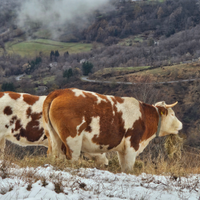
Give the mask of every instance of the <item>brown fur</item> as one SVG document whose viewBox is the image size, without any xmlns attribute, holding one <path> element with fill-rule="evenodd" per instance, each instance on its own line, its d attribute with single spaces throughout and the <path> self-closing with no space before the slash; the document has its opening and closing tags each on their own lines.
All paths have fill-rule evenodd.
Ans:
<svg viewBox="0 0 200 200">
<path fill-rule="evenodd" d="M 20 94 L 13 92 L 6 92 L 10 94 L 9 95 L 12 99 L 17 100 L 19 97 L 20 99 Z"/>
<path fill-rule="evenodd" d="M 38 98 L 40 97 L 27 94 L 24 94 L 23 96 L 24 100 L 27 104 L 32 105 L 37 101 L 40 99 Z"/>
<path fill-rule="evenodd" d="M 136 151 L 139 149 L 139 145 L 142 141 L 146 140 L 152 136 L 157 130 L 158 123 L 159 117 L 157 112 L 153 106 L 144 103 L 140 103 L 140 111 L 142 115 L 142 117 L 134 123 L 132 129 L 129 129 L 126 134 L 126 138 L 127 137 L 131 136 L 131 145 Z"/>
<path fill-rule="evenodd" d="M 14 112 L 12 112 L 12 108 L 10 106 L 6 106 L 3 112 L 5 113 L 3 114 L 10 115 Z"/>
</svg>

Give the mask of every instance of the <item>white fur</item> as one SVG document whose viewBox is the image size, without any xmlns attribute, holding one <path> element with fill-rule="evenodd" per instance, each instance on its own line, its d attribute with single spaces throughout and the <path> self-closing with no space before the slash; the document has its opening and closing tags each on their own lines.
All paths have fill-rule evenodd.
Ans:
<svg viewBox="0 0 200 200">
<path fill-rule="evenodd" d="M 74 93 L 76 97 L 77 97 L 81 96 L 86 97 L 83 93 L 83 91 L 76 89 L 72 89 L 72 90 Z"/>
<path fill-rule="evenodd" d="M 139 102 L 134 98 L 125 97 L 124 99 L 123 97 L 124 103 L 117 103 L 116 107 L 117 107 L 118 112 L 122 112 L 122 117 L 124 121 L 125 125 L 124 127 L 126 131 L 127 130 L 133 126 L 134 122 L 140 118 L 141 116 L 141 114 L 139 106 Z"/>
</svg>

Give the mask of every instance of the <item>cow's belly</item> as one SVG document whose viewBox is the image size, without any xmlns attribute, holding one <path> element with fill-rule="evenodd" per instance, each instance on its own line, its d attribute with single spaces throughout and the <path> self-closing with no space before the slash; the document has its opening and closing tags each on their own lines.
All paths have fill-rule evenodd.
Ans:
<svg viewBox="0 0 200 200">
<path fill-rule="evenodd" d="M 123 138 L 122 140 L 116 147 L 109 149 L 109 145 L 97 144 L 92 141 L 93 135 L 90 134 L 92 133 L 87 133 L 85 134 L 84 135 L 82 141 L 82 150 L 83 152 L 94 153 L 100 153 L 112 151 L 119 151 L 123 148 L 124 140 Z"/>
<path fill-rule="evenodd" d="M 44 139 L 44 131 L 43 134 L 40 134 L 40 137 L 34 138 L 34 139 L 20 133 L 20 129 L 19 128 L 16 132 L 14 129 L 15 129 L 15 126 L 10 126 L 6 128 L 6 125 L 4 124 L 9 124 L 7 123 L 3 124 L 5 125 L 0 124 L 0 139 L 5 139 L 13 143 L 17 144 L 21 146 L 30 146 L 39 145 L 48 147 L 48 140 L 46 139 Z M 23 126 L 20 128 L 24 128 Z"/>
</svg>

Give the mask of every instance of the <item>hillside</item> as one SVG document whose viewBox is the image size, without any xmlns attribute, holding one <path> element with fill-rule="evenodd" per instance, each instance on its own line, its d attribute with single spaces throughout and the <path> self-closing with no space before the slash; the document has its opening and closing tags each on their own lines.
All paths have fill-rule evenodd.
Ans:
<svg viewBox="0 0 200 200">
<path fill-rule="evenodd" d="M 200 137 L 198 133 L 200 124 L 199 114 L 200 110 L 200 99 L 199 77 L 200 67 L 199 61 L 200 53 L 200 25 L 199 6 L 197 0 L 159 1 L 107 1 L 102 5 L 99 0 L 97 5 L 85 8 L 87 12 L 81 12 L 82 16 L 77 15 L 73 7 L 69 18 L 63 14 L 68 1 L 62 1 L 55 5 L 51 0 L 46 9 L 50 6 L 47 13 L 55 13 L 52 18 L 44 14 L 39 20 L 30 10 L 30 14 L 26 12 L 30 5 L 36 11 L 35 4 L 28 4 L 21 0 L 15 1 L 10 0 L 1 4 L 0 41 L 0 83 L 2 90 L 14 90 L 18 92 L 25 92 L 38 95 L 45 95 L 58 88 L 75 87 L 100 93 L 121 96 L 131 96 L 150 104 L 163 100 L 168 103 L 179 102 L 175 109 L 178 117 L 183 123 L 184 127 L 180 135 L 185 139 L 185 144 L 198 148 L 200 144 Z M 93 66 L 88 74 L 91 79 L 111 81 L 109 83 L 92 83 L 79 80 L 84 73 L 83 68 L 83 62 L 87 62 Z M 179 81 L 179 80 L 196 79 L 191 81 L 159 84 L 153 84 L 157 82 Z M 134 82 L 138 85 L 116 84 L 117 81 Z M 21 21 L 24 11 L 28 17 L 28 21 Z M 34 1 L 39 4 L 44 1 Z M 43 11 L 38 9 L 39 15 Z"/>
</svg>

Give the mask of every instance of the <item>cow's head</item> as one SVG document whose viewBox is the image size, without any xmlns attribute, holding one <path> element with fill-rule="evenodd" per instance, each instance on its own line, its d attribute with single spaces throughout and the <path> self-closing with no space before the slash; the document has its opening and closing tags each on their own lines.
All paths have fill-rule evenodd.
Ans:
<svg viewBox="0 0 200 200">
<path fill-rule="evenodd" d="M 178 134 L 178 131 L 182 129 L 182 124 L 177 118 L 175 115 L 175 113 L 172 108 L 173 107 L 178 103 L 179 102 L 177 102 L 173 104 L 168 105 L 163 101 L 155 104 L 155 108 L 156 106 L 161 117 L 161 124 L 159 136 L 164 136 L 170 134 Z"/>
</svg>

